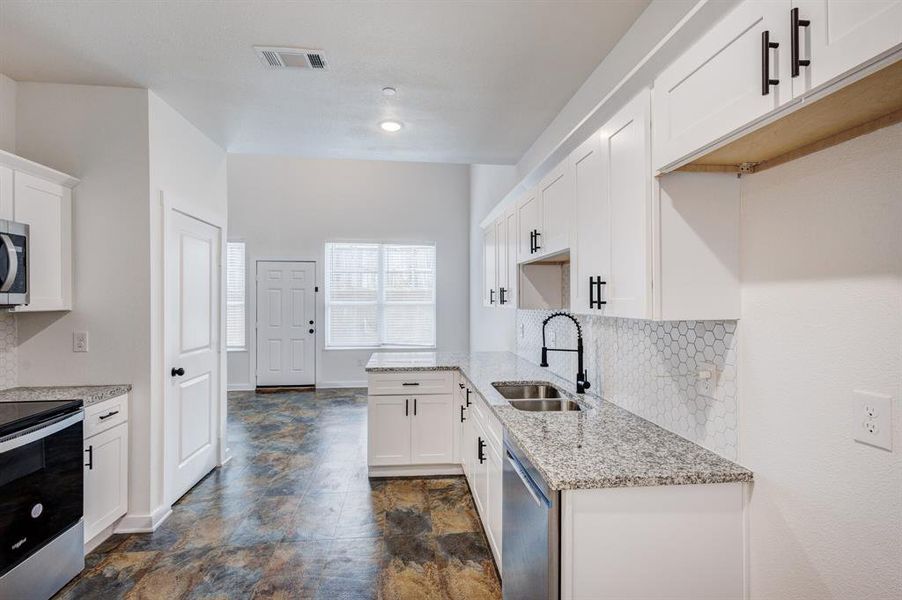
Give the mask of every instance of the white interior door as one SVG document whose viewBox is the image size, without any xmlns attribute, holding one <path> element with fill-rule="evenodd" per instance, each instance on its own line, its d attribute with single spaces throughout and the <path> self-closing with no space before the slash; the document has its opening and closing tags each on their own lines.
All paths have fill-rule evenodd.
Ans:
<svg viewBox="0 0 902 600">
<path fill-rule="evenodd" d="M 315 385 L 315 262 L 297 261 L 258 261 L 257 269 L 257 386 L 294 386 Z"/>
<path fill-rule="evenodd" d="M 219 367 L 220 362 L 221 232 L 218 228 L 174 210 L 169 221 L 167 241 L 165 320 L 169 383 L 166 389 L 165 410 L 165 451 L 166 497 L 171 502 L 175 501 L 218 464 L 218 420 L 221 390 Z"/>
</svg>

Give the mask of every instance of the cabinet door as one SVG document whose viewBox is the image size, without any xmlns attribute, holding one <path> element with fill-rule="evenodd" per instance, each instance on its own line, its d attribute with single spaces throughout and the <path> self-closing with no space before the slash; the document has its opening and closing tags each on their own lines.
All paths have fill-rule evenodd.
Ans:
<svg viewBox="0 0 902 600">
<path fill-rule="evenodd" d="M 128 482 L 128 426 L 126 422 L 93 436 L 84 442 L 85 457 L 84 478 L 84 497 L 85 543 L 90 540 L 127 512 Z"/>
<path fill-rule="evenodd" d="M 651 310 L 651 185 L 649 123 L 649 96 L 646 90 L 632 100 L 610 121 L 601 130 L 607 187 L 607 196 L 610 200 L 611 274 L 605 286 L 606 312 L 608 316 L 632 318 L 651 318 Z"/>
<path fill-rule="evenodd" d="M 519 271 L 517 257 L 518 248 L 517 245 L 517 215 L 516 211 L 511 211 L 505 216 L 506 242 L 507 288 L 505 294 L 505 302 L 504 306 L 517 309 L 518 304 L 518 285 Z"/>
<path fill-rule="evenodd" d="M 902 43 L 902 0 L 794 0 L 792 6 L 798 9 L 799 19 L 809 21 L 809 25 L 798 29 L 800 52 L 800 59 L 811 61 L 808 66 L 800 66 L 798 76 L 792 79 L 794 95 L 799 95 L 823 84 L 863 64 Z M 791 20 L 788 12 L 784 18 Z"/>
<path fill-rule="evenodd" d="M 487 307 L 494 307 L 497 301 L 497 282 L 496 231 L 494 225 L 491 225 L 483 231 L 483 305 Z"/>
<path fill-rule="evenodd" d="M 403 465 L 410 464 L 411 454 L 411 439 L 410 414 L 412 407 L 412 398 L 403 396 L 369 396 L 368 403 L 368 464 L 372 466 L 395 465 Z"/>
<path fill-rule="evenodd" d="M 480 517 L 485 525 L 488 517 L 488 458 L 487 437 L 478 419 L 473 419 L 471 425 L 472 437 L 470 441 L 472 457 L 470 486 Z"/>
<path fill-rule="evenodd" d="M 29 312 L 51 310 L 71 310 L 72 283 L 71 192 L 68 188 L 17 171 L 14 176 L 14 220 L 30 225 L 29 242 L 29 276 L 30 302 L 28 306 L 20 307 L 16 311 Z"/>
<path fill-rule="evenodd" d="M 444 464 L 453 462 L 453 394 L 441 395 L 421 396 L 413 397 L 411 427 L 411 464 Z"/>
<path fill-rule="evenodd" d="M 494 226 L 495 230 L 496 280 L 497 287 L 496 306 L 504 306 L 509 300 L 508 293 L 509 289 L 508 254 L 507 232 L 505 219 L 503 215 L 496 222 Z"/>
<path fill-rule="evenodd" d="M 517 206 L 518 232 L 518 258 L 520 262 L 529 260 L 535 256 L 532 241 L 532 232 L 537 231 L 540 227 L 540 217 L 538 207 L 538 201 L 535 189 L 531 191 L 523 197 Z"/>
<path fill-rule="evenodd" d="M 688 156 L 767 114 L 792 99 L 792 87 L 789 70 L 790 47 L 789 30 L 789 0 L 746 0 L 725 17 L 658 76 L 654 83 L 655 130 L 654 169 L 661 169 Z M 780 45 L 768 51 L 770 79 L 779 79 L 779 84 L 768 86 L 768 93 L 764 95 L 762 87 L 763 57 L 763 32 L 768 32 L 770 41 Z"/>
<path fill-rule="evenodd" d="M 571 154 L 570 158 L 575 190 L 574 226 L 571 255 L 571 311 L 578 313 L 603 313 L 602 305 L 590 306 L 590 298 L 601 299 L 605 285 L 595 285 L 595 289 L 590 292 L 590 279 L 598 278 L 606 282 L 610 275 L 610 256 L 611 242 L 610 203 L 607 193 L 604 155 L 602 145 L 602 133 L 594 134 Z"/>
<path fill-rule="evenodd" d="M 539 255 L 546 255 L 555 253 L 569 248 L 569 238 L 572 215 L 573 181 L 572 175 L 565 160 L 540 182 L 538 190 L 541 225 L 538 239 Z"/>
<path fill-rule="evenodd" d="M 0 219 L 9 220 L 13 220 L 13 171 L 10 167 L 0 166 Z"/>
<path fill-rule="evenodd" d="M 488 526 L 486 530 L 490 543 L 495 554 L 496 564 L 500 566 L 502 562 L 501 558 L 503 533 L 502 528 L 502 513 L 503 509 L 502 498 L 503 476 L 502 449 L 496 444 L 490 442 L 487 451 L 488 459 L 486 464 L 487 468 L 488 510 L 486 511 L 488 518 Z"/>
</svg>

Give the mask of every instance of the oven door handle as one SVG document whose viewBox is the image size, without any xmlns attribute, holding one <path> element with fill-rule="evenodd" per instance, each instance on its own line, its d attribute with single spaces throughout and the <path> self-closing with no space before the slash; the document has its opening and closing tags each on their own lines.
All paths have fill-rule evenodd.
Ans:
<svg viewBox="0 0 902 600">
<path fill-rule="evenodd" d="M 0 239 L 8 256 L 9 266 L 7 275 L 0 289 L 0 293 L 5 293 L 9 291 L 14 283 L 17 276 L 18 268 L 18 255 L 11 238 L 6 234 L 0 234 Z"/>
<path fill-rule="evenodd" d="M 547 508 L 551 508 L 551 502 L 547 499 L 545 495 L 527 472 L 520 462 L 512 453 L 509 449 L 505 448 L 506 457 L 516 474 L 518 475 L 526 489 L 537 505 L 544 506 Z"/>
<path fill-rule="evenodd" d="M 0 442 L 0 454 L 34 442 L 49 436 L 79 422 L 83 421 L 84 417 L 84 412 L 80 409 L 77 413 L 63 418 L 50 424 L 36 429 L 24 435 L 10 438 L 4 441 Z"/>
</svg>

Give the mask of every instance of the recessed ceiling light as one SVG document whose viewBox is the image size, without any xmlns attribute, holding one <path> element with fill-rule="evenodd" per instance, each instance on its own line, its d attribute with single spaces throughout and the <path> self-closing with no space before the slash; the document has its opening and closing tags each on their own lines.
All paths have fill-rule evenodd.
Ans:
<svg viewBox="0 0 902 600">
<path fill-rule="evenodd" d="M 397 91 L 395 88 L 391 87 L 384 87 L 382 90 L 383 95 L 386 96 L 392 96 L 396 95 Z"/>
<path fill-rule="evenodd" d="M 397 132 L 402 128 L 402 124 L 399 122 L 391 120 L 387 120 L 380 123 L 380 127 L 387 132 Z"/>
</svg>

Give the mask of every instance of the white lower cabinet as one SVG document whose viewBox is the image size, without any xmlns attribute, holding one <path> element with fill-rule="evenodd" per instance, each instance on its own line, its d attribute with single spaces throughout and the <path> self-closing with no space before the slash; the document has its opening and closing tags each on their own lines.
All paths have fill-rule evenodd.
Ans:
<svg viewBox="0 0 902 600">
<path fill-rule="evenodd" d="M 368 401 L 368 465 L 405 465 L 410 464 L 411 454 L 411 430 L 409 413 L 410 398 L 401 396 L 371 396 Z"/>
<path fill-rule="evenodd" d="M 86 408 L 86 419 L 84 449 L 84 531 L 86 544 L 102 533 L 116 523 L 128 511 L 128 424 L 120 407 L 127 403 L 127 396 L 122 396 Z"/>
<path fill-rule="evenodd" d="M 449 394 L 431 396 L 427 395 L 415 397 L 413 401 L 413 408 L 411 416 L 411 464 L 445 464 L 453 462 L 453 429 L 452 424 L 453 396 Z"/>
</svg>

